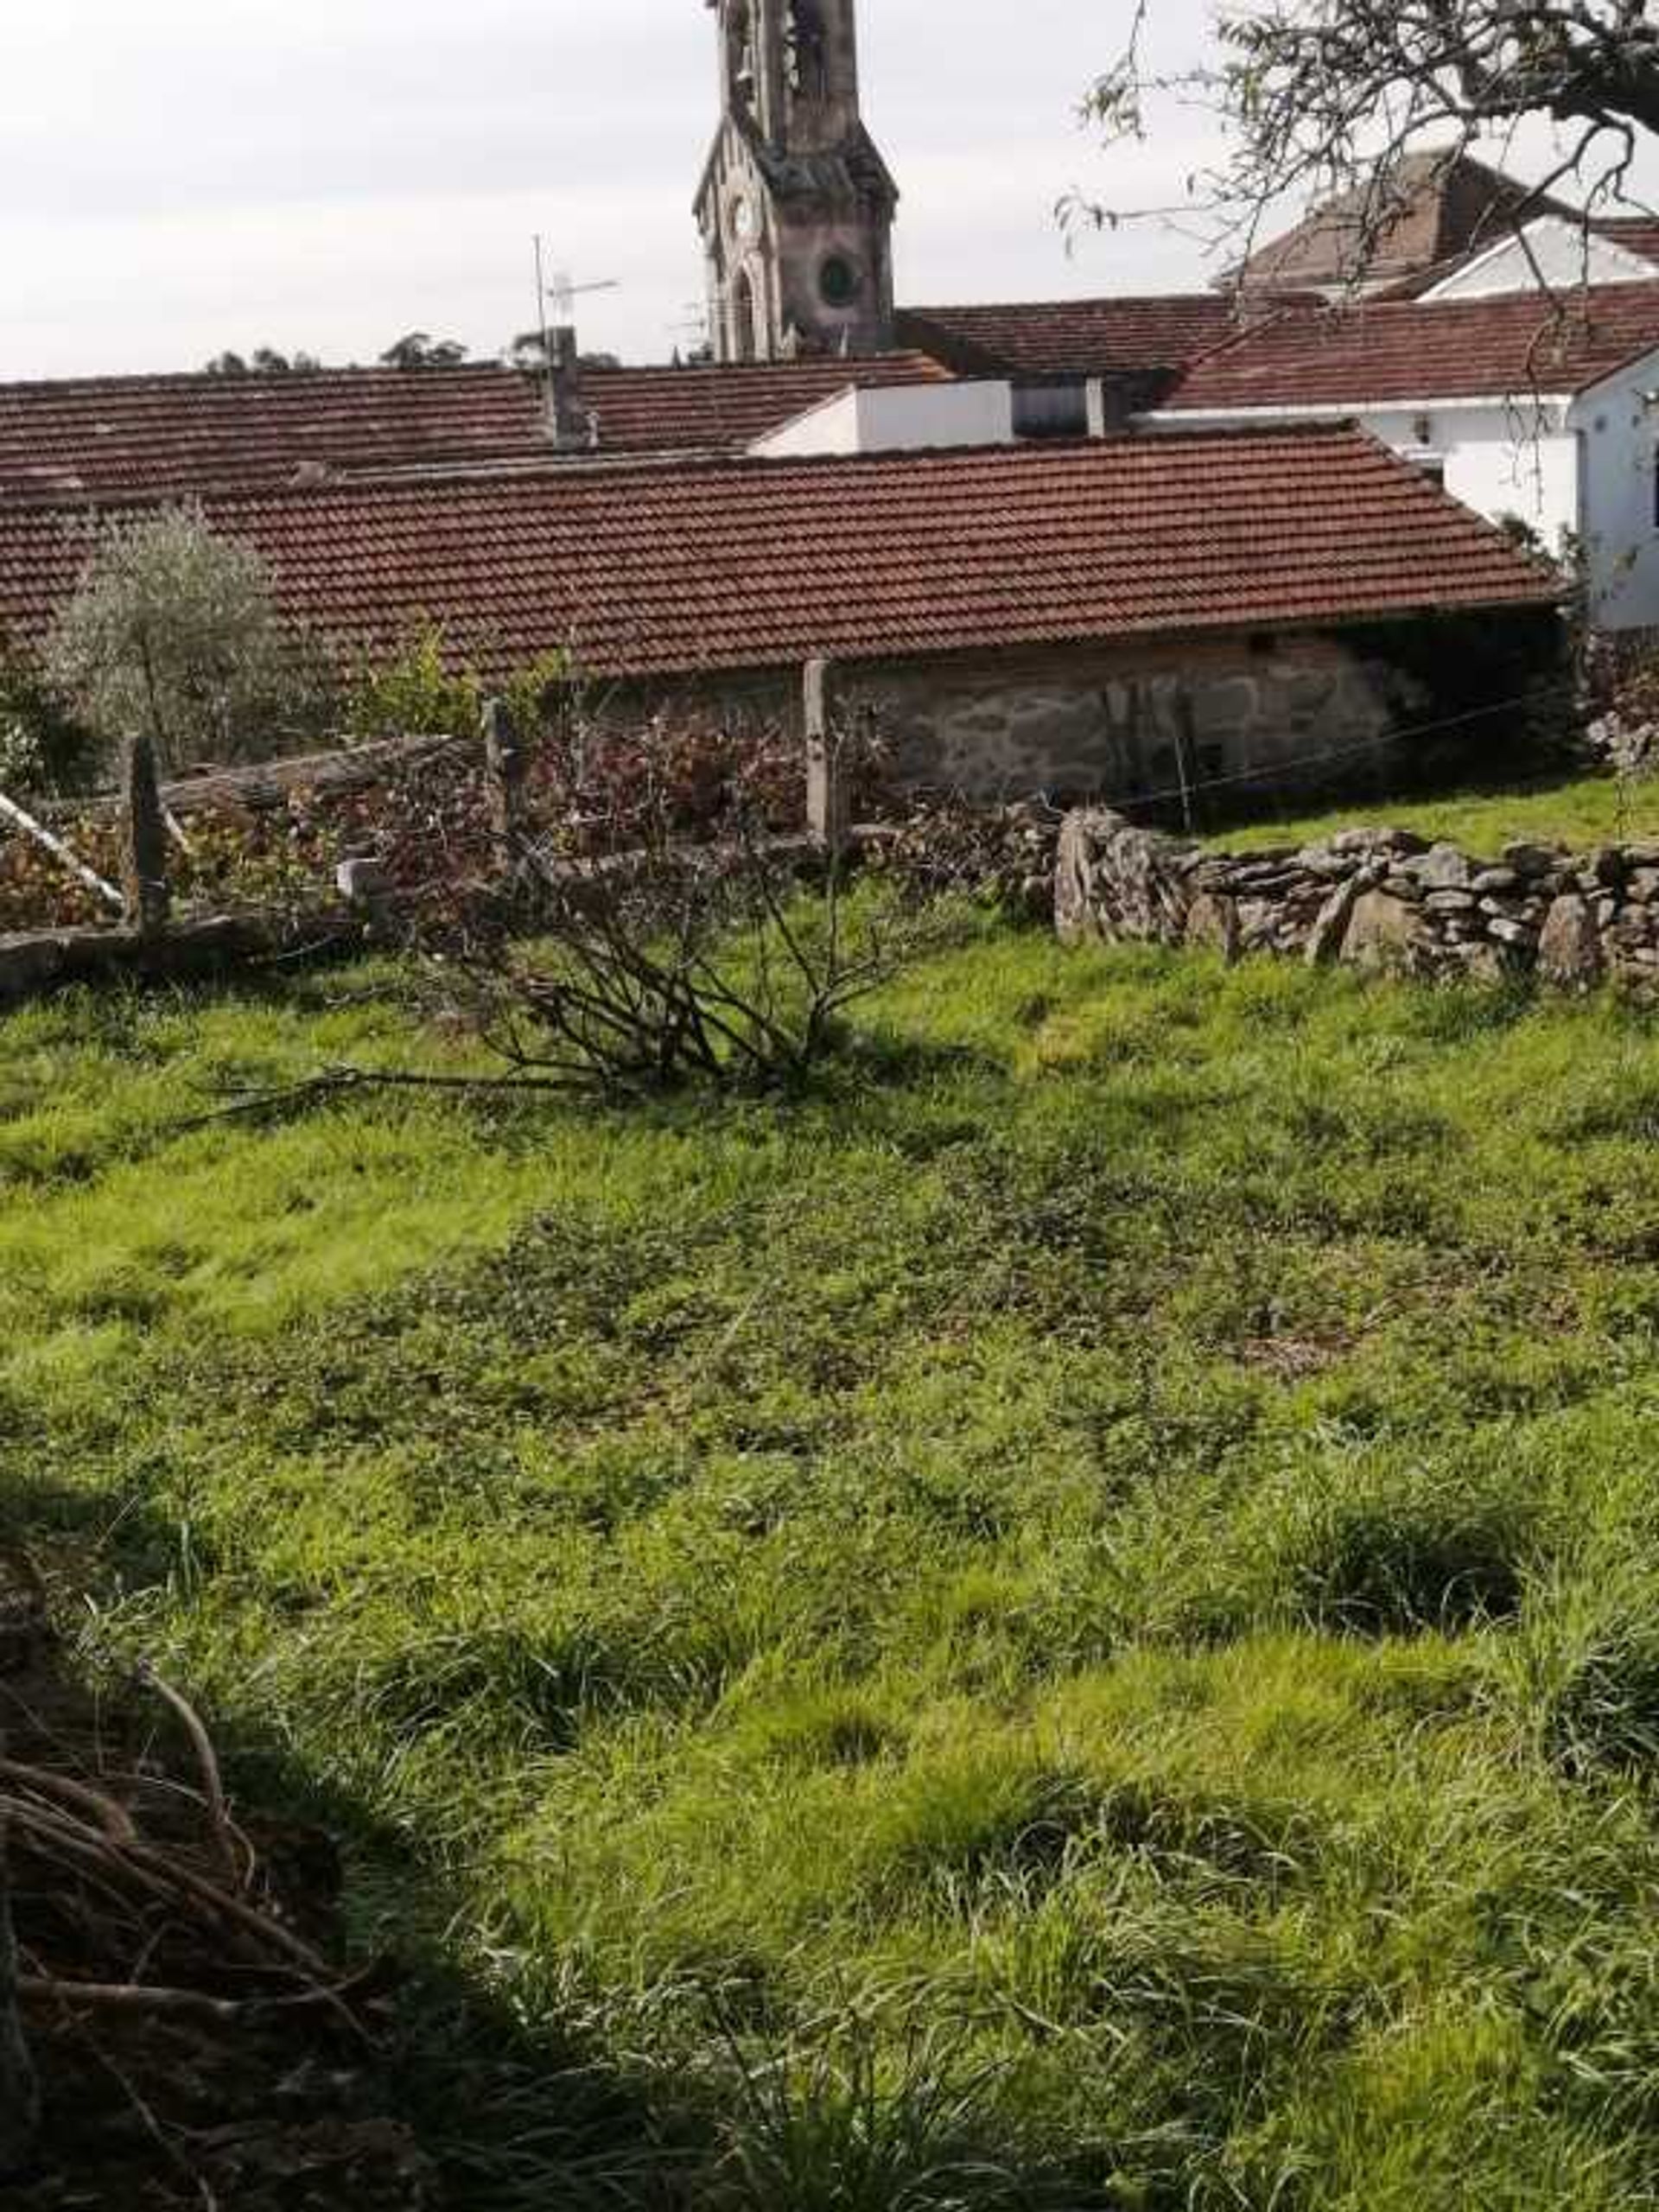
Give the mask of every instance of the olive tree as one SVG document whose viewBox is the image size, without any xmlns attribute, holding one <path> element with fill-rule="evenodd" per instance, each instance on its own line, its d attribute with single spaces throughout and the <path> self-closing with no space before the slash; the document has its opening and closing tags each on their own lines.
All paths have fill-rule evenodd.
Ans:
<svg viewBox="0 0 1659 2212">
<path fill-rule="evenodd" d="M 1569 178 L 1589 216 L 1623 198 L 1643 134 L 1659 129 L 1659 27 L 1649 21 L 1647 0 L 1220 0 L 1211 54 L 1166 66 L 1153 51 L 1156 24 L 1150 0 L 1136 0 L 1125 46 L 1088 96 L 1087 109 L 1112 142 L 1146 137 L 1160 99 L 1211 113 L 1226 148 L 1217 167 L 1193 185 L 1235 245 L 1248 251 L 1262 219 L 1285 194 L 1355 194 L 1344 215 L 1353 232 L 1357 264 L 1399 211 L 1398 158 L 1422 145 L 1443 150 L 1446 158 L 1510 135 L 1528 118 L 1544 118 L 1560 127 L 1554 165 L 1533 194 L 1536 204 Z M 1090 205 L 1076 210 L 1108 222 L 1143 211 Z"/>
<path fill-rule="evenodd" d="M 48 642 L 45 662 L 54 686 L 108 747 L 135 730 L 149 733 L 162 766 L 174 772 L 199 761 L 232 762 L 277 753 L 317 737 L 331 707 L 329 676 L 318 650 L 283 621 L 270 573 L 257 548 L 214 531 L 199 509 L 183 506 L 107 526 Z"/>
</svg>

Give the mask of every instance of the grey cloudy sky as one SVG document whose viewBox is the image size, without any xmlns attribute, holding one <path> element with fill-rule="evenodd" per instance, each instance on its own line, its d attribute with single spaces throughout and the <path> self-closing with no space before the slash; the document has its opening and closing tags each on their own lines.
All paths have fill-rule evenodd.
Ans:
<svg viewBox="0 0 1659 2212">
<path fill-rule="evenodd" d="M 305 346 L 331 359 L 371 359 L 403 330 L 423 327 L 491 353 L 534 317 L 530 235 L 545 232 L 555 262 L 623 287 L 583 306 L 582 342 L 643 359 L 666 357 L 701 289 L 700 257 L 688 207 L 714 124 L 715 39 L 700 0 L 0 0 L 0 377 L 194 366 L 220 347 Z M 1152 228 L 1088 237 L 1069 255 L 1053 207 L 1071 188 L 1167 203 L 1209 150 L 1197 121 L 1173 122 L 1153 150 L 1109 171 L 1076 120 L 1077 99 L 1122 27 L 1123 0 L 862 0 L 866 111 L 905 191 L 899 246 L 900 295 L 910 302 L 1167 288 L 1205 279 L 1200 245 Z M 1198 50 L 1205 0 L 1159 0 L 1160 30 L 1172 54 Z"/>
</svg>

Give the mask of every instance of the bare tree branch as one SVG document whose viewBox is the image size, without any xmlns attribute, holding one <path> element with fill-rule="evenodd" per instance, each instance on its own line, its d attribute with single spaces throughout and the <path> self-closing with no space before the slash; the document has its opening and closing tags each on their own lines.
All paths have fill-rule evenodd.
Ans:
<svg viewBox="0 0 1659 2212">
<path fill-rule="evenodd" d="M 1625 197 L 1640 133 L 1659 130 L 1659 34 L 1643 0 L 1224 0 L 1216 21 L 1214 57 L 1166 69 L 1153 60 L 1150 0 L 1138 0 L 1123 49 L 1089 92 L 1084 109 L 1111 146 L 1148 137 L 1160 102 L 1199 107 L 1217 119 L 1230 149 L 1222 164 L 1193 180 L 1193 205 L 1213 218 L 1217 239 L 1248 259 L 1267 216 L 1288 196 L 1351 195 L 1343 209 L 1353 266 L 1362 270 L 1404 208 L 1398 163 L 1407 152 L 1429 146 L 1448 163 L 1532 116 L 1550 118 L 1573 133 L 1566 157 L 1504 220 L 1517 228 L 1570 179 L 1587 221 Z M 1069 217 L 1115 224 L 1153 211 L 1072 200 Z"/>
</svg>

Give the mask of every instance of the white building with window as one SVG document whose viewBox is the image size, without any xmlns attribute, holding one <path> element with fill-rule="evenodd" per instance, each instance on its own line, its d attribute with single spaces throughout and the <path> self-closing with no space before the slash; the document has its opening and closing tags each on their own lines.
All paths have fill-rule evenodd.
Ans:
<svg viewBox="0 0 1659 2212">
<path fill-rule="evenodd" d="M 1576 553 L 1582 563 L 1593 622 L 1608 630 L 1659 627 L 1659 283 L 1650 276 L 1550 296 L 1535 287 L 1486 293 L 1476 263 L 1449 286 L 1417 299 L 1369 302 L 1344 310 L 1297 302 L 1258 321 L 1192 363 L 1141 422 L 1149 429 L 1352 420 L 1441 481 L 1449 493 L 1491 519 L 1522 523 L 1553 553 Z"/>
</svg>

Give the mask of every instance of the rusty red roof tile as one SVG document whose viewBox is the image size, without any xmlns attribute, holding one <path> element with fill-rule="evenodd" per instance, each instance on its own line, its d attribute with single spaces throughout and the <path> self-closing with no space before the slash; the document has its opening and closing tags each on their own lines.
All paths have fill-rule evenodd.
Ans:
<svg viewBox="0 0 1659 2212">
<path fill-rule="evenodd" d="M 99 500 L 291 485 L 306 471 L 344 475 L 406 467 L 536 464 L 550 457 L 540 380 L 487 364 L 452 369 L 325 371 L 287 375 L 149 377 L 0 385 L 0 499 L 10 494 Z M 736 450 L 850 383 L 902 384 L 941 378 L 947 372 L 932 360 L 908 353 L 875 360 L 826 360 L 730 368 L 593 368 L 583 371 L 582 404 L 596 416 L 601 454 Z"/>
<path fill-rule="evenodd" d="M 1231 302 L 1214 294 L 1175 294 L 1014 304 L 938 307 L 905 310 L 899 316 L 899 333 L 907 343 L 947 362 L 962 373 L 1021 377 L 1063 375 L 1136 375 L 1176 368 L 1227 338 L 1234 327 Z"/>
<path fill-rule="evenodd" d="M 1516 224 L 1545 213 L 1572 214 L 1560 201 L 1456 149 L 1427 149 L 1403 156 L 1388 169 L 1319 206 L 1289 232 L 1262 244 L 1233 279 L 1246 290 L 1336 290 L 1359 283 L 1390 284 L 1487 249 Z"/>
<path fill-rule="evenodd" d="M 327 486 L 208 502 L 216 525 L 256 543 L 272 564 L 286 611 L 346 645 L 385 651 L 427 618 L 442 624 L 454 654 L 494 672 L 565 646 L 596 677 L 625 677 L 793 665 L 818 652 L 866 660 L 1164 633 L 1356 622 L 1430 610 L 1548 605 L 1559 588 L 1553 575 L 1367 436 L 1344 428 L 1117 439 L 1046 448 L 1009 448 L 847 460 L 651 466 Z M 0 502 L 0 629 L 37 641 L 69 595 L 95 541 L 93 523 L 51 505 Z"/>
<path fill-rule="evenodd" d="M 1185 369 L 1161 405 L 1177 412 L 1318 407 L 1353 410 L 1373 404 L 1432 404 L 1438 399 L 1571 395 L 1591 386 L 1659 346 L 1659 283 L 1605 286 L 1576 292 L 1557 303 L 1535 291 L 1471 301 L 1378 301 L 1341 308 L 1292 307 L 1251 327 Z"/>
</svg>

